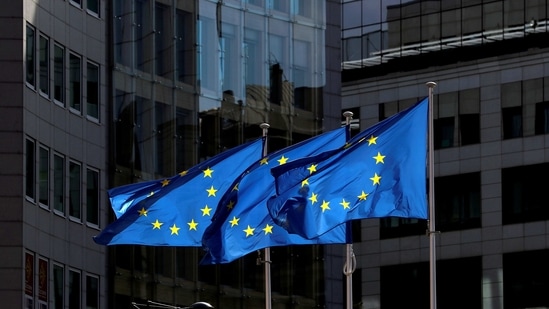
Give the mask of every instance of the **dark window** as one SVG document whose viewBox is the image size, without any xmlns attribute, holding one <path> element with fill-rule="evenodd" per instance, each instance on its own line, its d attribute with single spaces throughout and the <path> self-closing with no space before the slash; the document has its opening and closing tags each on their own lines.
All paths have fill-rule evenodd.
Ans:
<svg viewBox="0 0 549 309">
<path fill-rule="evenodd" d="M 547 206 L 547 196 L 545 191 L 549 186 L 549 180 L 545 177 L 532 177 L 532 175 L 547 175 L 549 172 L 549 163 L 534 165 L 524 166 L 502 169 L 502 183 L 503 223 L 506 224 L 544 220 L 549 219 L 549 209 Z"/>
<path fill-rule="evenodd" d="M 452 176 L 441 177 L 435 178 L 435 200 L 436 210 L 435 214 L 436 220 L 436 229 L 443 231 L 457 230 L 480 227 L 480 206 L 481 202 L 480 193 L 480 173 L 470 173 Z"/>
<path fill-rule="evenodd" d="M 86 219 L 88 223 L 95 225 L 99 225 L 99 217 L 98 219 L 99 211 L 99 174 L 97 170 L 87 169 L 86 174 L 87 174 L 86 197 L 87 204 L 86 207 Z"/>
<path fill-rule="evenodd" d="M 65 62 L 64 64 L 65 58 L 65 52 L 63 47 L 56 44 L 54 46 L 54 64 L 53 71 L 54 69 L 53 75 L 54 83 L 53 96 L 56 101 L 63 103 L 65 102 L 65 90 L 64 86 L 65 80 Z"/>
<path fill-rule="evenodd" d="M 87 115 L 95 119 L 99 119 L 99 66 L 95 64 L 88 62 L 87 65 L 87 77 L 86 81 L 87 89 L 87 109 L 86 107 Z"/>
<path fill-rule="evenodd" d="M 522 109 L 521 105 L 516 107 L 510 107 L 502 109 L 503 121 L 503 135 L 504 139 L 508 139 L 520 137 L 522 136 Z"/>
<path fill-rule="evenodd" d="M 437 288 L 437 307 L 447 309 L 482 308 L 482 259 L 478 257 L 449 260 L 442 260 L 437 262 L 436 276 Z M 429 262 L 381 267 L 380 275 L 381 279 L 380 289 L 381 299 L 381 308 L 429 308 L 430 298 L 430 291 L 429 287 L 430 277 Z M 455 283 L 459 281 L 459 289 L 455 288 Z M 466 294 L 468 297 L 459 297 Z"/>
<path fill-rule="evenodd" d="M 39 147 L 39 190 L 38 194 L 39 198 L 39 202 L 44 206 L 49 206 L 49 183 L 50 185 L 49 178 L 49 150 L 43 147 Z"/>
<path fill-rule="evenodd" d="M 425 220 L 402 218 L 391 217 L 387 218 L 380 218 L 380 238 L 382 239 L 402 237 L 414 235 L 418 235 L 425 234 L 427 227 L 427 221 Z"/>
<path fill-rule="evenodd" d="M 81 111 L 81 67 L 81 58 L 73 54 L 70 54 L 69 59 L 70 64 L 69 87 L 69 99 L 70 107 L 78 111 Z"/>
<path fill-rule="evenodd" d="M 473 144 L 476 144 L 480 142 L 480 114 L 463 114 L 459 116 L 460 138 L 461 146 Z"/>
<path fill-rule="evenodd" d="M 35 198 L 35 179 L 36 175 L 35 170 L 35 145 L 34 141 L 27 139 L 26 144 L 26 177 L 25 182 L 26 180 L 26 196 L 34 200 Z"/>
<path fill-rule="evenodd" d="M 547 291 L 549 291 L 549 265 L 547 262 L 549 259 L 549 250 L 541 250 L 525 252 L 511 253 L 503 255 L 503 282 L 504 308 L 544 308 L 549 307 L 549 297 Z"/>
<path fill-rule="evenodd" d="M 26 82 L 30 85 L 34 87 L 35 85 L 35 30 L 31 26 L 27 25 L 26 30 Z"/>
<path fill-rule="evenodd" d="M 39 88 L 42 93 L 49 96 L 49 40 L 47 37 L 40 35 L 39 42 Z"/>
<path fill-rule="evenodd" d="M 535 117 L 535 133 L 536 135 L 545 134 L 549 133 L 549 102 L 542 102 L 536 104 Z"/>
<path fill-rule="evenodd" d="M 87 275 L 86 278 L 86 309 L 95 309 L 99 308 L 99 281 L 98 277 L 94 276 Z"/>
<path fill-rule="evenodd" d="M 434 120 L 434 145 L 435 149 L 448 148 L 454 146 L 454 117 L 447 117 Z"/>
<path fill-rule="evenodd" d="M 74 162 L 70 162 L 69 165 L 69 215 L 74 218 L 81 219 L 81 185 L 82 181 L 81 176 L 81 168 L 80 164 Z"/>
<path fill-rule="evenodd" d="M 80 272 L 69 270 L 69 308 L 81 308 L 81 277 Z"/>
<path fill-rule="evenodd" d="M 53 176 L 53 208 L 57 211 L 64 215 L 65 213 L 65 159 L 63 156 L 55 154 L 53 163 L 54 167 Z"/>
<path fill-rule="evenodd" d="M 97 0 L 87 0 L 87 8 L 88 12 L 90 12 L 94 15 L 99 16 L 99 1 Z"/>
</svg>

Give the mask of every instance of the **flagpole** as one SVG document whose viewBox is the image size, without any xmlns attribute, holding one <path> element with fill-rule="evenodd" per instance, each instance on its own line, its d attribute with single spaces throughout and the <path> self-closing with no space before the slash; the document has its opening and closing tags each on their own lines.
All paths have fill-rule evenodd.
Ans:
<svg viewBox="0 0 549 309">
<path fill-rule="evenodd" d="M 430 258 L 429 262 L 430 266 L 430 309 L 436 309 L 437 305 L 436 290 L 436 243 L 435 216 L 434 193 L 434 149 L 433 112 L 434 108 L 433 103 L 433 91 L 436 86 L 436 82 L 427 82 L 428 91 L 429 95 L 428 100 L 429 113 L 428 136 L 428 151 L 429 155 L 428 162 L 429 186 L 429 192 L 428 196 L 429 200 L 429 207 L 428 234 L 430 241 L 429 252 L 430 250 Z"/>
<path fill-rule="evenodd" d="M 352 274 L 354 271 L 354 265 L 352 257 L 353 255 L 353 249 L 352 244 L 347 244 L 345 249 L 346 253 L 346 260 L 343 272 L 346 277 L 346 308 L 351 309 L 353 304 L 352 285 Z M 351 120 L 354 113 L 347 111 L 342 114 L 346 119 L 346 125 L 350 125 Z M 352 222 L 348 222 L 345 224 L 352 224 Z"/>
<path fill-rule="evenodd" d="M 270 248 L 268 247 L 264 249 L 264 258 L 263 262 L 264 266 L 265 282 L 265 309 L 271 309 L 272 304 L 271 301 L 271 272 L 270 263 L 271 265 Z M 260 126 L 263 132 L 263 137 L 267 137 L 267 132 L 270 125 L 266 123 L 261 123 Z M 267 154 L 267 142 L 265 142 L 263 150 L 262 157 L 265 157 Z"/>
</svg>

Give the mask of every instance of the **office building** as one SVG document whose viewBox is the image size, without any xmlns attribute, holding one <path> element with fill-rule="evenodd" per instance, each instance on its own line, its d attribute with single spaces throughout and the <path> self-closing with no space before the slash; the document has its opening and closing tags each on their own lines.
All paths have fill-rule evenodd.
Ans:
<svg viewBox="0 0 549 309">
<path fill-rule="evenodd" d="M 202 253 L 201 248 L 124 246 L 106 247 L 95 244 L 92 239 L 114 219 L 107 194 L 109 188 L 173 175 L 221 152 L 262 135 L 260 123 L 268 123 L 269 152 L 285 147 L 339 126 L 341 115 L 340 1 L 302 0 L 259 1 L 255 0 L 195 1 L 183 0 L 24 0 L 2 2 L 0 6 L 2 29 L 0 124 L 1 189 L 2 255 L 0 298 L 9 308 L 133 308 L 151 301 L 179 307 L 206 300 L 217 308 L 263 307 L 265 303 L 265 277 L 262 251 L 252 253 L 228 265 L 198 266 Z M 343 303 L 343 246 L 311 246 L 272 247 L 270 264 L 273 308 L 338 307 Z"/>
<path fill-rule="evenodd" d="M 548 167 L 549 37 L 547 33 L 548 1 L 482 1 L 478 0 L 444 1 L 381 1 L 343 1 L 343 44 L 342 109 L 354 111 L 355 124 L 363 129 L 407 107 L 429 94 L 427 82 L 435 82 L 433 102 L 434 184 L 435 231 L 436 280 L 430 280 L 430 240 L 427 236 L 428 226 L 425 220 L 387 218 L 360 221 L 362 241 L 353 245 L 359 267 L 352 282 L 360 285 L 354 301 L 362 308 L 430 308 L 430 282 L 435 282 L 438 308 L 547 308 L 549 240 L 549 215 L 545 193 L 548 182 L 544 176 Z"/>
</svg>

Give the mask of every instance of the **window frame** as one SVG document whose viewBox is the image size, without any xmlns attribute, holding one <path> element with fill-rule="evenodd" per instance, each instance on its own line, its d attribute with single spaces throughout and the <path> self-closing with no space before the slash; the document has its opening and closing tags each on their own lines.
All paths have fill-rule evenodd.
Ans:
<svg viewBox="0 0 549 309">
<path fill-rule="evenodd" d="M 100 0 L 86 0 L 86 9 L 87 13 L 95 17 L 99 18 L 100 16 Z M 96 5 L 95 6 L 97 7 L 90 9 L 90 3 L 91 1 L 95 1 Z"/>
<path fill-rule="evenodd" d="M 53 79 L 53 96 L 54 102 L 64 107 L 66 102 L 65 84 L 66 80 L 66 48 L 62 45 L 54 42 Z M 60 72 L 57 71 L 59 65 L 58 60 L 56 53 L 58 49 L 62 52 L 61 59 Z M 57 95 L 57 89 L 60 85 L 59 98 Z"/>
<path fill-rule="evenodd" d="M 69 76 L 68 81 L 69 93 L 68 104 L 71 111 L 78 114 L 82 114 L 82 57 L 74 52 L 69 52 Z M 77 62 L 73 63 L 73 58 L 74 60 L 78 59 L 78 68 L 72 66 Z"/>
<path fill-rule="evenodd" d="M 26 143 L 25 147 L 26 151 L 25 168 L 25 195 L 27 200 L 34 202 L 36 201 L 36 156 L 36 141 L 30 138 L 26 138 Z M 29 146 L 32 146 L 32 149 L 29 149 Z M 32 191 L 29 195 L 29 190 Z"/>
<path fill-rule="evenodd" d="M 71 220 L 74 221 L 82 222 L 82 164 L 74 160 L 69 159 L 69 167 L 68 171 L 69 175 L 69 192 L 68 190 L 69 198 L 68 212 Z M 73 178 L 77 175 L 73 175 L 72 167 L 77 165 L 78 169 L 78 180 Z M 78 196 L 74 196 L 72 195 L 78 192 Z M 75 203 L 77 207 L 73 207 L 73 203 Z M 73 201 L 74 198 L 77 198 L 77 200 Z M 76 210 L 78 212 L 76 215 Z"/>
<path fill-rule="evenodd" d="M 85 301 L 85 308 L 88 309 L 98 309 L 99 307 L 100 295 L 100 277 L 97 275 L 89 273 L 86 274 L 86 278 L 85 285 L 86 283 L 85 290 L 86 291 L 85 296 L 86 300 Z M 95 279 L 96 281 L 95 295 L 94 296 L 95 302 L 95 306 L 92 307 L 93 304 L 90 304 L 90 295 L 93 291 L 91 289 L 90 285 L 92 285 L 89 279 Z"/>
<path fill-rule="evenodd" d="M 69 308 L 81 308 L 82 304 L 82 275 L 81 271 L 73 268 L 69 268 L 68 275 L 68 302 Z M 74 285 L 74 281 L 73 283 L 74 278 L 72 276 L 74 275 L 78 275 L 78 285 L 76 288 Z M 79 302 L 76 304 L 72 302 L 77 301 L 73 299 L 73 293 L 77 293 L 78 298 L 77 302 Z"/>
<path fill-rule="evenodd" d="M 38 79 L 38 89 L 40 94 L 48 99 L 50 95 L 50 43 L 50 39 L 44 33 L 39 33 L 38 39 L 39 43 L 38 48 L 39 48 L 38 59 L 38 66 L 39 70 Z"/>
<path fill-rule="evenodd" d="M 43 145 L 39 145 L 38 149 L 39 153 L 38 158 L 38 201 L 39 205 L 43 208 L 49 209 L 50 205 L 50 187 L 51 183 L 50 178 L 50 152 L 49 148 Z M 43 154 L 46 154 L 44 159 Z"/>
<path fill-rule="evenodd" d="M 52 279 L 53 283 L 52 290 L 52 302 L 53 304 L 52 309 L 62 309 L 66 307 L 64 305 L 65 301 L 65 280 L 66 282 L 65 273 L 65 268 L 63 264 L 52 262 Z M 56 288 L 56 280 L 57 278 L 56 269 L 61 269 L 61 281 L 58 288 Z M 57 300 L 61 300 L 61 304 L 57 304 Z M 60 290 L 61 295 L 55 294 Z"/>
<path fill-rule="evenodd" d="M 53 168 L 53 203 L 52 207 L 54 211 L 54 213 L 60 215 L 64 217 L 66 214 L 66 169 L 67 171 L 66 164 L 66 157 L 59 153 L 54 153 Z M 61 188 L 60 194 L 57 194 L 58 187 L 56 184 L 57 177 L 60 177 L 61 183 Z M 59 158 L 62 160 L 61 171 L 57 172 L 57 166 L 56 159 Z M 61 201 L 61 209 L 57 208 L 56 200 L 60 195 Z"/>
<path fill-rule="evenodd" d="M 99 64 L 91 61 L 87 61 L 86 64 L 86 114 L 87 118 L 99 122 L 100 116 L 100 68 Z M 96 82 L 95 80 L 96 88 L 94 92 L 93 90 L 94 96 L 90 96 L 91 90 L 89 89 L 93 89 L 91 80 L 90 71 L 90 67 L 96 67 Z M 91 107 L 93 105 L 97 115 L 95 116 L 90 113 Z M 90 102 L 90 98 L 95 98 L 95 102 Z"/>
<path fill-rule="evenodd" d="M 25 64 L 26 68 L 25 72 L 25 79 L 26 85 L 30 88 L 34 90 L 36 89 L 36 44 L 36 28 L 27 22 L 26 27 L 26 39 L 25 60 Z M 32 32 L 32 38 L 29 37 L 31 30 Z M 30 41 L 33 44 L 29 44 Z"/>
<path fill-rule="evenodd" d="M 86 221 L 87 225 L 98 228 L 99 226 L 100 220 L 99 216 L 100 212 L 100 207 L 99 203 L 100 199 L 100 173 L 99 169 L 93 168 L 88 166 L 86 169 Z M 94 185 L 95 189 L 90 187 L 90 175 L 95 173 L 95 183 Z M 90 210 L 93 210 L 95 216 L 96 222 L 90 221 Z M 95 205 L 90 205 L 92 204 L 90 199 L 91 192 L 95 197 Z"/>
</svg>

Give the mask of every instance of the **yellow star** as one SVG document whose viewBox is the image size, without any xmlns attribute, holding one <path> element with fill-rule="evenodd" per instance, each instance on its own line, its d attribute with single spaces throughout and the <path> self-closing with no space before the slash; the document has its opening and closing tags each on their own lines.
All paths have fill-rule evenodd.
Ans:
<svg viewBox="0 0 549 309">
<path fill-rule="evenodd" d="M 238 191 L 239 189 L 238 190 L 239 183 L 235 184 L 235 185 L 232 189 L 232 191 Z"/>
<path fill-rule="evenodd" d="M 171 234 L 171 235 L 175 234 L 178 235 L 178 232 L 180 228 L 175 225 L 175 222 L 174 224 L 171 228 L 170 226 Z"/>
<path fill-rule="evenodd" d="M 343 148 L 346 149 L 348 148 L 353 144 L 346 142 Z"/>
<path fill-rule="evenodd" d="M 266 157 L 262 158 L 260 161 L 260 165 L 268 165 L 268 158 Z"/>
<path fill-rule="evenodd" d="M 363 201 L 367 199 L 367 196 L 370 194 L 368 194 L 363 191 L 362 191 L 361 195 L 357 196 L 361 202 L 362 201 Z"/>
<path fill-rule="evenodd" d="M 303 186 L 309 185 L 309 183 L 308 179 L 309 178 L 305 179 L 301 182 L 301 187 L 305 187 Z"/>
<path fill-rule="evenodd" d="M 185 170 L 179 173 L 180 176 L 185 176 L 187 174 L 187 170 Z"/>
<path fill-rule="evenodd" d="M 156 221 L 152 223 L 153 227 L 153 229 L 160 229 L 163 224 L 164 223 L 159 222 L 158 219 Z"/>
<path fill-rule="evenodd" d="M 235 201 L 230 200 L 228 204 L 227 205 L 227 209 L 231 210 L 232 209 L 233 209 L 235 203 L 233 202 Z"/>
<path fill-rule="evenodd" d="M 238 225 L 240 218 L 237 218 L 235 215 L 232 220 L 228 221 L 231 223 L 231 227 L 233 227 L 237 225 Z"/>
<path fill-rule="evenodd" d="M 376 143 L 378 137 L 374 137 L 373 134 L 368 140 L 368 144 L 369 146 L 373 144 L 377 144 Z"/>
<path fill-rule="evenodd" d="M 209 167 L 205 170 L 203 170 L 204 175 L 204 179 L 205 177 L 209 177 L 212 178 L 212 173 L 213 175 L 214 170 L 210 169 L 210 167 Z"/>
<path fill-rule="evenodd" d="M 147 216 L 148 211 L 143 207 L 142 208 L 142 209 L 138 211 L 140 217 L 141 216 Z"/>
<path fill-rule="evenodd" d="M 273 234 L 272 233 L 273 226 L 272 226 L 268 224 L 266 224 L 265 228 L 261 229 L 265 232 L 265 235 L 269 234 Z"/>
<path fill-rule="evenodd" d="M 216 192 L 219 191 L 213 187 L 213 186 L 212 184 L 211 188 L 206 190 L 208 193 L 208 197 L 213 196 L 215 197 L 216 196 Z"/>
<path fill-rule="evenodd" d="M 309 171 L 311 175 L 312 173 L 316 172 L 316 168 L 317 166 L 316 164 L 312 164 L 311 166 L 307 168 Z"/>
<path fill-rule="evenodd" d="M 152 191 L 146 196 L 149 197 L 155 194 L 154 191 Z"/>
<path fill-rule="evenodd" d="M 321 206 L 322 212 L 323 212 L 330 209 L 329 204 L 330 203 L 324 200 L 323 201 L 323 202 Z"/>
<path fill-rule="evenodd" d="M 376 156 L 372 157 L 375 159 L 376 159 L 376 164 L 380 163 L 384 163 L 384 160 L 385 156 L 381 155 L 379 151 Z"/>
<path fill-rule="evenodd" d="M 246 237 L 254 235 L 253 234 L 255 229 L 250 227 L 248 224 L 247 229 L 243 230 L 246 234 Z"/>
<path fill-rule="evenodd" d="M 312 197 L 307 198 L 311 201 L 311 204 L 315 204 L 313 203 L 317 202 L 317 194 L 316 194 L 313 192 L 311 196 Z"/>
<path fill-rule="evenodd" d="M 189 231 L 191 230 L 195 230 L 196 232 L 198 223 L 193 220 L 195 219 L 192 219 L 191 222 L 186 223 L 189 225 Z M 175 224 L 174 225 L 175 227 Z"/>
<path fill-rule="evenodd" d="M 346 209 L 350 208 L 350 203 L 347 201 L 344 200 L 346 199 L 342 199 L 342 202 L 338 203 L 343 206 L 343 209 Z"/>
<path fill-rule="evenodd" d="M 378 184 L 379 186 L 380 182 L 381 176 L 377 175 L 377 174 L 376 172 L 372 178 L 369 178 L 373 181 L 373 185 Z"/>
<path fill-rule="evenodd" d="M 205 207 L 201 209 L 203 217 L 204 216 L 210 216 L 210 212 L 212 209 L 213 208 L 209 208 L 208 205 L 205 205 Z"/>
<path fill-rule="evenodd" d="M 165 179 L 160 183 L 162 183 L 162 187 L 166 186 L 171 182 L 167 179 Z"/>
<path fill-rule="evenodd" d="M 287 159 L 284 155 L 278 160 L 277 160 L 279 163 L 279 165 L 283 165 L 283 164 L 287 163 L 288 159 L 288 157 Z"/>
</svg>

